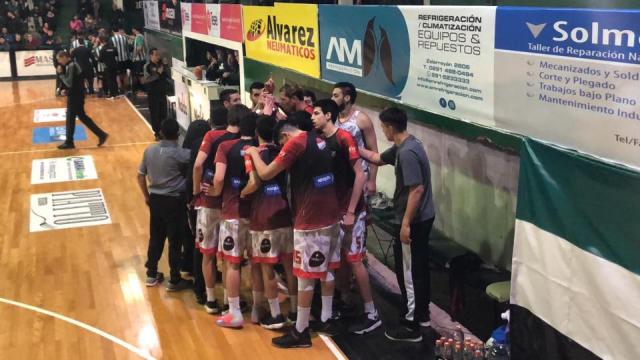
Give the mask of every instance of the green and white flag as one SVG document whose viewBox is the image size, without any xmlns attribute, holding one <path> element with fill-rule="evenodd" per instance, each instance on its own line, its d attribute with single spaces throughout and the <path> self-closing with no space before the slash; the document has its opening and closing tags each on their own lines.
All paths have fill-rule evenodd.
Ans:
<svg viewBox="0 0 640 360">
<path fill-rule="evenodd" d="M 640 359 L 640 173 L 528 139 L 522 149 L 512 269 L 511 302 L 511 332 L 512 354 L 514 359 Z"/>
</svg>

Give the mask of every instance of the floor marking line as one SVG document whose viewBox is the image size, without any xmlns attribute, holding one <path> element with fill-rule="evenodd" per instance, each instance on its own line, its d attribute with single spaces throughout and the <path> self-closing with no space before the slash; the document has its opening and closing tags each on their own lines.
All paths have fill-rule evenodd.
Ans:
<svg viewBox="0 0 640 360">
<path fill-rule="evenodd" d="M 96 146 L 88 147 L 76 147 L 75 150 L 88 150 L 101 148 L 112 147 L 119 147 L 141 145 L 146 145 L 155 143 L 155 141 L 145 141 L 143 142 L 137 142 L 117 144 L 108 144 L 101 147 Z M 60 151 L 55 148 L 48 148 L 46 149 L 41 149 L 25 150 L 9 152 L 0 152 L 0 156 L 3 155 L 9 155 L 20 154 L 33 153 L 53 151 Z"/>
<path fill-rule="evenodd" d="M 138 116 L 153 134 L 153 130 L 151 126 L 142 115 L 131 101 L 126 97 L 125 98 L 125 99 L 127 102 L 133 109 Z"/>
<path fill-rule="evenodd" d="M 325 335 L 320 334 L 319 336 L 328 348 L 338 360 L 347 360 L 346 356 L 341 352 L 333 340 L 329 337 Z"/>
<path fill-rule="evenodd" d="M 123 347 L 140 356 L 141 358 L 149 360 L 156 360 L 149 352 L 136 347 L 106 332 L 84 323 L 57 313 L 30 305 L 6 299 L 0 297 L 0 302 L 19 307 L 46 315 L 50 316 L 55 318 L 72 324 L 94 333 L 107 339 Z"/>
</svg>

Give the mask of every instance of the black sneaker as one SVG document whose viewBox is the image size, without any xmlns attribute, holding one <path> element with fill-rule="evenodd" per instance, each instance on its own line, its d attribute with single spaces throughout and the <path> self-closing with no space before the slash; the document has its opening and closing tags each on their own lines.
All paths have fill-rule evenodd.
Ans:
<svg viewBox="0 0 640 360">
<path fill-rule="evenodd" d="M 311 329 L 317 333 L 322 334 L 328 336 L 334 336 L 340 333 L 337 322 L 333 319 L 330 319 L 325 322 L 319 321 L 314 321 L 310 322 Z"/>
<path fill-rule="evenodd" d="M 297 312 L 289 312 L 288 317 L 288 319 L 291 323 L 295 324 L 297 320 Z"/>
<path fill-rule="evenodd" d="M 283 315 L 279 314 L 274 319 L 274 317 L 270 315 L 265 317 L 260 321 L 260 325 L 264 328 L 266 329 L 273 330 L 280 329 L 285 325 L 286 321 Z"/>
<path fill-rule="evenodd" d="M 217 300 L 213 300 L 215 301 L 206 301 L 206 303 L 204 305 L 205 311 L 209 314 L 219 314 L 220 312 L 220 308 L 218 304 Z"/>
<path fill-rule="evenodd" d="M 71 143 L 65 142 L 57 146 L 58 149 L 63 150 L 70 149 L 74 149 L 75 147 L 74 143 Z"/>
<path fill-rule="evenodd" d="M 145 282 L 145 285 L 148 287 L 153 287 L 157 285 L 163 281 L 164 279 L 164 274 L 161 272 L 157 272 L 155 277 L 150 277 L 148 276 Z"/>
<path fill-rule="evenodd" d="M 402 317 L 399 322 L 401 323 L 399 324 L 405 327 L 410 328 L 411 328 L 415 326 L 415 323 L 411 321 L 406 319 L 407 318 Z M 426 321 L 422 321 L 418 322 L 418 324 L 421 328 L 422 327 L 426 328 L 431 326 L 431 324 L 429 320 L 424 320 Z"/>
<path fill-rule="evenodd" d="M 309 330 L 308 328 L 301 333 L 298 332 L 295 327 L 292 327 L 289 332 L 282 336 L 278 337 L 272 339 L 272 345 L 279 348 L 307 348 L 312 346 L 311 342 Z"/>
<path fill-rule="evenodd" d="M 170 281 L 167 286 L 167 291 L 171 292 L 175 292 L 191 288 L 193 286 L 193 282 L 194 281 L 181 278 L 176 282 L 175 283 Z"/>
<path fill-rule="evenodd" d="M 369 315 L 365 313 L 359 321 L 349 327 L 349 332 L 361 335 L 368 333 L 374 330 L 380 326 L 382 323 L 377 313 L 373 319 Z"/>
<path fill-rule="evenodd" d="M 103 135 L 99 137 L 99 141 L 97 145 L 99 147 L 101 147 L 105 143 L 109 136 L 109 134 L 105 133 Z"/>
<path fill-rule="evenodd" d="M 402 326 L 393 330 L 389 330 L 385 331 L 385 336 L 389 339 L 394 341 L 411 342 L 418 342 L 422 341 L 422 335 L 420 331 L 416 329 L 410 329 Z"/>
</svg>

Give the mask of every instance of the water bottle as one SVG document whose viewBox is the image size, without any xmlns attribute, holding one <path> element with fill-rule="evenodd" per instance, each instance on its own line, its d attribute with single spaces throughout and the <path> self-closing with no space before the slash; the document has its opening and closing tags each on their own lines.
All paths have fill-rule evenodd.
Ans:
<svg viewBox="0 0 640 360">
<path fill-rule="evenodd" d="M 454 334 L 454 338 L 456 342 L 460 342 L 462 345 L 464 342 L 464 337 L 465 339 L 464 333 L 461 326 L 459 325 L 457 325 Z"/>
<path fill-rule="evenodd" d="M 484 357 L 481 351 L 479 350 L 474 351 L 473 360 L 483 360 L 484 358 Z"/>
<path fill-rule="evenodd" d="M 434 359 L 437 360 L 444 360 L 444 354 L 443 343 L 441 339 L 437 340 L 436 340 L 435 344 L 434 353 Z"/>
<path fill-rule="evenodd" d="M 453 359 L 454 360 L 463 360 L 463 354 L 462 347 L 460 343 L 456 343 L 454 350 Z"/>
</svg>

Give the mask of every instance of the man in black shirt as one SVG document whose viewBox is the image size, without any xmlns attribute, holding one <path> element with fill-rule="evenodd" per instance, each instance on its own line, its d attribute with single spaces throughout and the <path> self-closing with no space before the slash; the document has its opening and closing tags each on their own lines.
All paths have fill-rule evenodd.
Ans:
<svg viewBox="0 0 640 360">
<path fill-rule="evenodd" d="M 70 55 L 64 50 L 59 52 L 56 56 L 58 63 L 57 72 L 67 88 L 68 101 L 67 102 L 66 127 L 66 141 L 62 144 L 58 146 L 58 149 L 72 149 L 75 147 L 73 142 L 74 136 L 76 115 L 99 139 L 98 146 L 102 146 L 108 137 L 108 134 L 98 127 L 95 123 L 85 112 L 84 107 L 85 93 L 83 85 L 83 80 L 82 71 L 79 65 L 71 60 Z"/>
<path fill-rule="evenodd" d="M 149 61 L 144 67 L 143 71 L 144 75 L 143 79 L 147 89 L 149 110 L 151 119 L 151 125 L 157 140 L 159 137 L 160 124 L 167 116 L 166 81 L 168 75 L 166 67 L 161 60 L 159 52 L 156 48 L 152 48 L 149 52 Z"/>
<path fill-rule="evenodd" d="M 110 99 L 114 99 L 118 95 L 117 80 L 117 51 L 113 44 L 109 41 L 109 37 L 105 34 L 100 34 L 100 40 L 102 47 L 99 56 L 99 62 L 105 64 L 103 86 L 105 89 L 105 96 Z"/>
<path fill-rule="evenodd" d="M 84 81 L 86 82 L 86 88 L 88 93 L 92 95 L 94 92 L 93 81 L 94 83 L 94 75 L 93 66 L 91 62 L 91 51 L 85 44 L 84 35 L 79 35 L 78 38 L 79 42 L 79 46 L 72 50 L 71 53 L 74 62 L 76 62 L 80 67 L 82 71 Z"/>
</svg>

